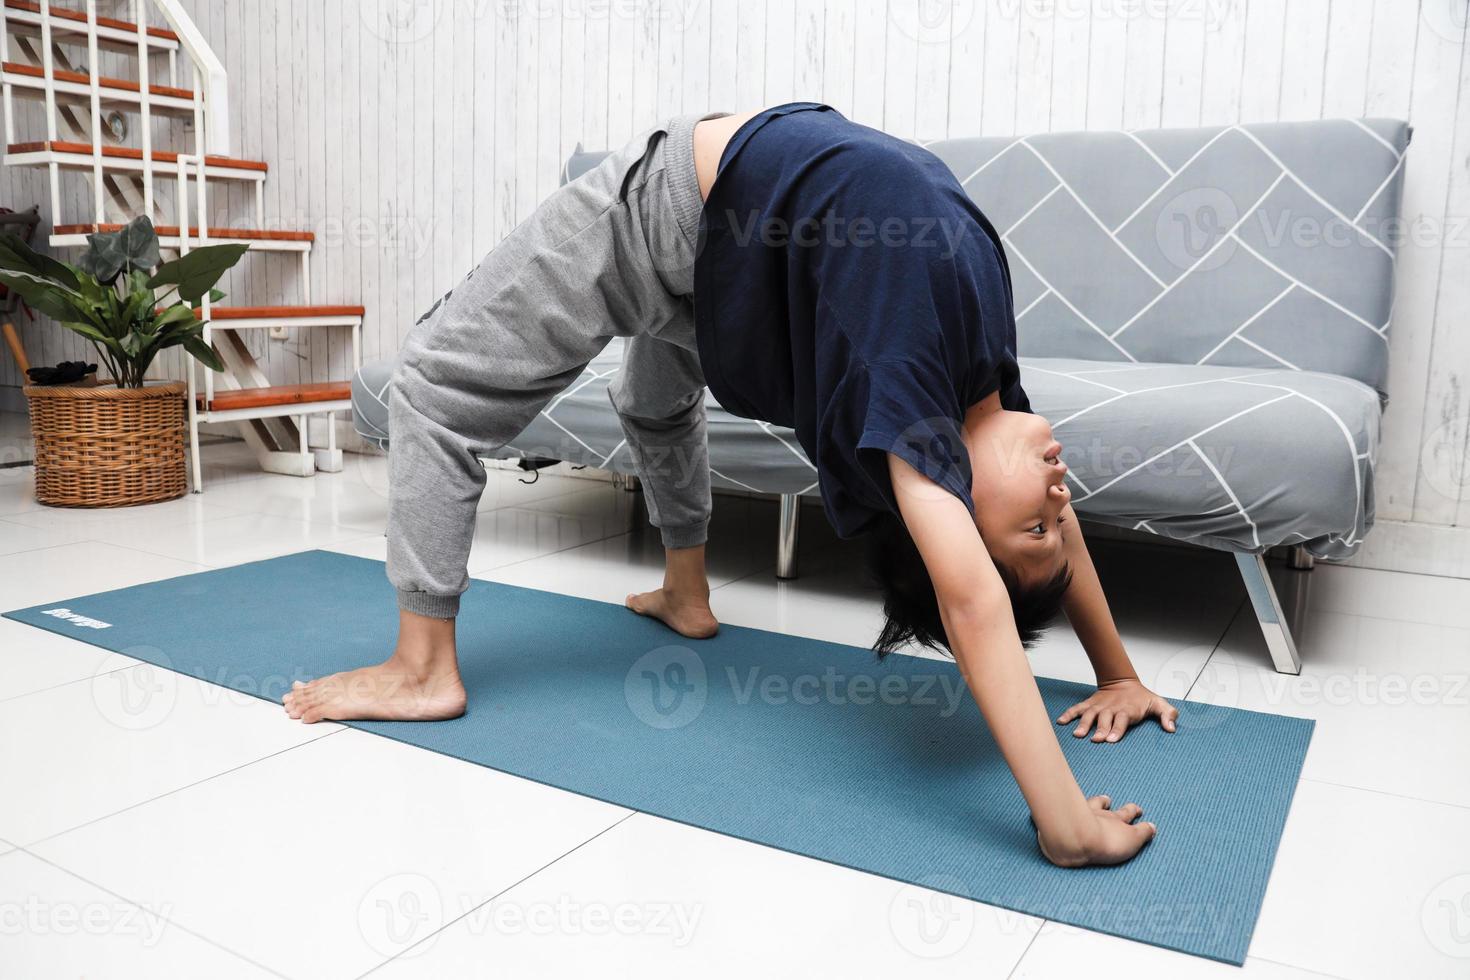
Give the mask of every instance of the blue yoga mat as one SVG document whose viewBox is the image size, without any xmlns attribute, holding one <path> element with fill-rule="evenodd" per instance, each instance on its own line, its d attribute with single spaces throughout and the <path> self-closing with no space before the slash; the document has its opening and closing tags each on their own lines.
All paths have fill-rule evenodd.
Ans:
<svg viewBox="0 0 1470 980">
<path fill-rule="evenodd" d="M 616 605 L 476 580 L 464 598 L 456 632 L 470 707 L 464 718 L 438 723 L 353 722 L 353 727 L 650 814 L 1013 910 L 1236 964 L 1244 959 L 1312 729 L 1311 721 L 1184 702 L 1177 735 L 1146 724 L 1113 745 L 1097 745 L 1056 729 L 1083 791 L 1141 803 L 1160 834 L 1133 862 L 1116 868 L 1057 869 L 1039 855 L 1026 806 L 953 663 L 896 655 L 880 663 L 865 649 L 728 625 L 709 641 L 689 641 Z M 396 600 L 379 561 L 315 550 L 7 612 L 7 617 L 276 702 L 291 683 L 382 660 L 397 638 Z M 1041 692 L 1053 717 L 1091 691 L 1083 685 L 1040 678 Z"/>
</svg>

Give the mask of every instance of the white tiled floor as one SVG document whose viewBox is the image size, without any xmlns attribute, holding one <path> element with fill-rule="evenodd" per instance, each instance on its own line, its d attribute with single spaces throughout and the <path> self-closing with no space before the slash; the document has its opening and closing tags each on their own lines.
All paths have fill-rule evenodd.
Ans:
<svg viewBox="0 0 1470 980">
<path fill-rule="evenodd" d="M 1470 583 L 1327 566 L 1314 571 L 1300 679 L 1272 673 L 1230 560 L 1218 554 L 1099 540 L 1093 548 L 1139 673 L 1164 694 L 1318 719 L 1318 723 L 1245 970 L 983 906 L 613 807 L 338 726 L 300 727 L 267 703 L 0 619 L 0 977 L 217 977 L 759 976 L 1175 977 L 1470 977 Z M 258 474 L 238 443 L 207 447 L 207 493 L 166 504 L 104 513 L 49 510 L 31 501 L 28 469 L 0 469 L 0 608 L 8 609 L 318 546 L 382 558 L 387 473 L 382 458 L 349 456 L 345 472 L 306 480 Z M 652 531 L 627 531 L 634 496 L 607 485 L 545 474 L 529 486 L 512 473 L 492 470 L 470 559 L 475 576 L 611 601 L 659 582 L 662 555 Z M 805 511 L 799 580 L 774 580 L 775 505 L 722 496 L 711 535 L 715 611 L 726 622 L 866 645 L 880 621 L 855 548 L 832 538 L 817 508 Z M 1038 673 L 1087 681 L 1089 669 L 1074 637 L 1061 627 L 1031 655 Z"/>
</svg>

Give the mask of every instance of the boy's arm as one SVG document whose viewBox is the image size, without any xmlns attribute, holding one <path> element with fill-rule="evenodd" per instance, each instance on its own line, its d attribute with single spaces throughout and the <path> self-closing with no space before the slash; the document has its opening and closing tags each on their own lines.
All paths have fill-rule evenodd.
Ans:
<svg viewBox="0 0 1470 980">
<path fill-rule="evenodd" d="M 1072 573 L 1072 580 L 1063 601 L 1064 611 L 1094 668 L 1098 690 L 1092 697 L 1071 707 L 1057 719 L 1058 725 L 1081 719 L 1073 735 L 1084 738 L 1096 722 L 1095 742 L 1117 741 L 1131 725 L 1156 716 L 1166 731 L 1174 732 L 1178 710 L 1161 697 L 1152 693 L 1140 681 L 1124 648 L 1081 531 L 1080 525 L 1069 502 L 1063 509 L 1062 532 L 1065 556 Z"/>
<path fill-rule="evenodd" d="M 1116 863 L 1128 860 L 1151 839 L 1156 829 L 1150 823 L 1131 823 L 1142 811 L 1132 803 L 1111 811 L 1106 797 L 1085 798 L 1069 768 L 1055 736 L 1016 629 L 1005 588 L 981 540 L 972 516 L 958 499 L 947 493 L 936 493 L 935 485 L 899 458 L 889 454 L 889 473 L 903 519 L 933 581 L 949 643 L 967 684 L 1031 810 L 1044 856 L 1055 863 L 1065 865 Z"/>
</svg>

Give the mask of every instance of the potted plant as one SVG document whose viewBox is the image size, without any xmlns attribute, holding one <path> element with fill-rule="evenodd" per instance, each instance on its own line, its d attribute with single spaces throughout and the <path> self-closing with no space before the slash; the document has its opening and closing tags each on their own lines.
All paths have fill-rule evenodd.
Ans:
<svg viewBox="0 0 1470 980">
<path fill-rule="evenodd" d="M 178 345 L 213 370 L 223 370 L 217 354 L 203 339 L 204 322 L 193 307 L 209 294 L 212 302 L 224 297 L 214 286 L 248 248 L 235 244 L 204 246 L 161 265 L 157 235 L 148 217 L 138 217 L 116 232 L 89 235 L 87 248 L 75 266 L 38 253 L 13 234 L 0 235 L 0 282 L 17 293 L 31 306 L 87 339 L 110 375 L 111 382 L 26 386 L 36 452 L 36 491 L 39 502 L 59 506 L 119 506 L 172 499 L 187 491 L 184 443 L 187 412 L 183 381 L 146 381 L 145 374 L 159 352 Z"/>
</svg>

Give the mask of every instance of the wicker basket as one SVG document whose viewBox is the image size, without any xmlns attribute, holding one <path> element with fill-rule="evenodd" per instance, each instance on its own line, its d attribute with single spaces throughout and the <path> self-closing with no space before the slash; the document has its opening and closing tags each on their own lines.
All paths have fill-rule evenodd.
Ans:
<svg viewBox="0 0 1470 980">
<path fill-rule="evenodd" d="M 66 507 L 116 507 L 175 499 L 187 492 L 185 442 L 187 408 L 183 381 L 149 382 L 141 389 L 82 383 L 74 385 L 25 386 L 35 447 L 37 500 L 43 504 Z"/>
</svg>

